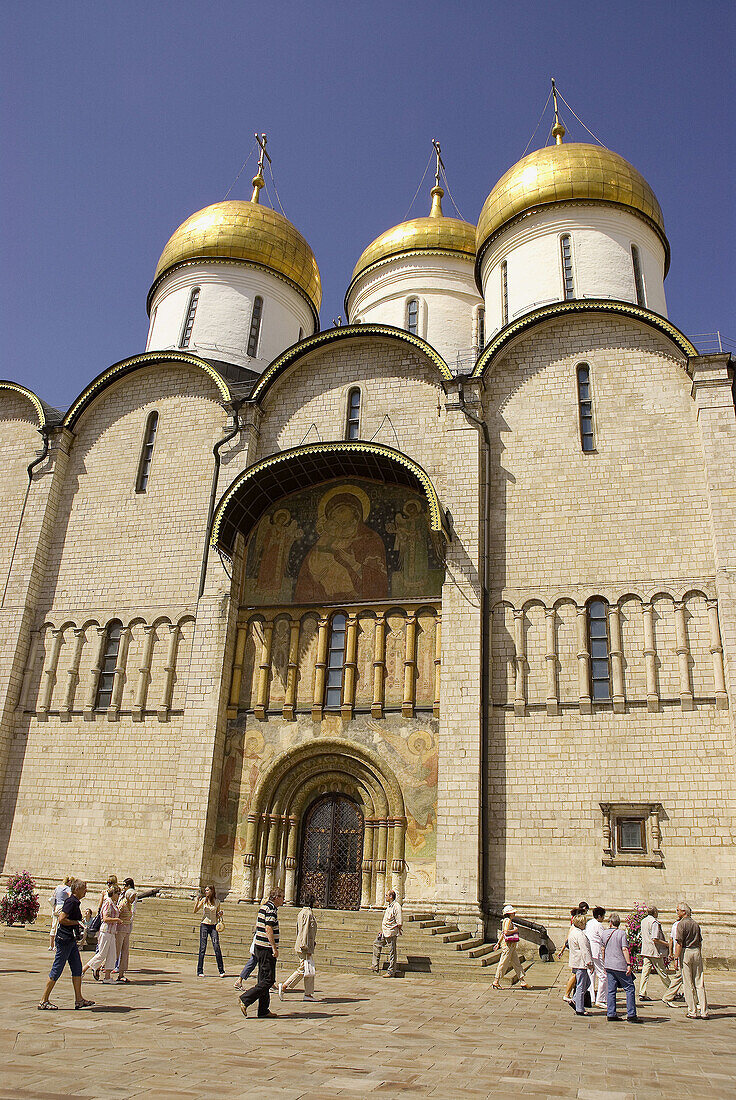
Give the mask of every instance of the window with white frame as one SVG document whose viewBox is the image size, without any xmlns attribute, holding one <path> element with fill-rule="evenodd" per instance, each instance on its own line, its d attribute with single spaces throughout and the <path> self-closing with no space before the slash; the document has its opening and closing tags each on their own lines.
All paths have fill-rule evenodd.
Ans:
<svg viewBox="0 0 736 1100">
<path fill-rule="evenodd" d="M 263 309 L 263 300 L 261 296 L 256 296 L 253 303 L 251 321 L 247 349 L 247 355 L 250 357 L 255 357 L 257 352 L 260 332 Z"/>
<path fill-rule="evenodd" d="M 200 287 L 192 288 L 190 296 L 188 308 L 183 327 L 179 344 L 179 348 L 185 348 L 189 346 L 191 336 L 195 319 L 198 301 L 200 294 Z"/>
<path fill-rule="evenodd" d="M 348 395 L 346 425 L 346 431 L 345 438 L 349 440 L 354 440 L 360 438 L 361 391 L 359 387 L 355 387 L 350 390 Z"/>
<path fill-rule="evenodd" d="M 412 334 L 418 335 L 419 325 L 419 300 L 415 298 L 408 299 L 406 310 L 406 327 L 408 332 Z"/>
<path fill-rule="evenodd" d="M 644 283 L 639 250 L 637 246 L 632 243 L 631 248 L 632 263 L 634 276 L 637 304 L 641 306 L 646 306 L 646 299 Z"/>
<path fill-rule="evenodd" d="M 560 238 L 561 257 L 564 298 L 567 300 L 575 297 L 575 292 L 573 271 L 572 248 L 570 235 L 566 234 Z"/>
<path fill-rule="evenodd" d="M 157 411 L 152 411 L 147 418 L 146 425 L 139 463 L 136 484 L 136 493 L 145 493 L 147 489 L 157 430 L 159 415 Z"/>
</svg>

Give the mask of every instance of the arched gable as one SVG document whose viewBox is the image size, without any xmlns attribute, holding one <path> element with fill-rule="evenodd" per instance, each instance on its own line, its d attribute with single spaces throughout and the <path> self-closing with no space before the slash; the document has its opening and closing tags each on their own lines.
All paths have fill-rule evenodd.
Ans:
<svg viewBox="0 0 736 1100">
<path fill-rule="evenodd" d="M 7 380 L 0 380 L 0 390 L 4 390 L 12 392 L 28 400 L 32 407 L 37 418 L 39 429 L 44 429 L 49 423 L 51 411 L 49 407 L 31 390 L 17 383 Z"/>
<path fill-rule="evenodd" d="M 628 303 L 599 299 L 560 301 L 530 312 L 504 328 L 490 341 L 481 354 L 472 373 L 472 377 L 482 377 L 500 352 L 519 334 L 547 320 L 567 314 L 611 313 L 627 318 L 638 320 L 660 332 L 671 340 L 681 354 L 689 357 L 698 355 L 697 349 L 679 330 L 666 319 L 648 309 Z"/>
<path fill-rule="evenodd" d="M 231 396 L 229 388 L 224 378 L 211 364 L 196 356 L 178 351 L 153 351 L 123 360 L 106 369 L 84 390 L 66 413 L 63 423 L 64 427 L 73 429 L 83 411 L 111 384 L 127 374 L 139 369 L 157 364 L 182 363 L 203 371 L 213 382 L 220 394 L 222 401 L 227 402 Z"/>
<path fill-rule="evenodd" d="M 376 336 L 403 342 L 422 352 L 436 368 L 441 378 L 451 380 L 452 374 L 446 362 L 433 347 L 419 337 L 392 326 L 384 325 L 351 325 L 321 332 L 291 347 L 272 363 L 262 375 L 251 394 L 251 399 L 260 404 L 278 378 L 290 367 L 308 353 L 336 341 L 350 340 Z"/>
</svg>

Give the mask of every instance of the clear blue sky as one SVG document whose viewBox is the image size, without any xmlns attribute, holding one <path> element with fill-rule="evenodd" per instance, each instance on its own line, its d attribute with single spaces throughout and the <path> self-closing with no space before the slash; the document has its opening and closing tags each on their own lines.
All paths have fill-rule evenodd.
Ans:
<svg viewBox="0 0 736 1100">
<path fill-rule="evenodd" d="M 143 349 L 147 330 L 145 301 L 159 254 L 170 234 L 191 212 L 223 198 L 260 129 L 268 132 L 277 186 L 287 215 L 310 242 L 320 267 L 324 290 L 322 327 L 343 311 L 343 295 L 359 252 L 380 232 L 404 219 L 436 136 L 441 141 L 451 189 L 464 217 L 474 222 L 493 183 L 523 154 L 555 76 L 567 101 L 602 142 L 631 161 L 651 183 L 662 205 L 673 256 L 666 287 L 670 318 L 688 334 L 720 329 L 734 338 L 734 17 L 733 0 L 544 3 L 513 0 L 344 3 L 234 0 L 127 0 L 123 3 L 27 0 L 3 6 L 2 79 L 2 375 L 21 382 L 64 409 L 91 378 L 108 365 Z M 249 198 L 252 159 L 231 196 Z M 570 140 L 586 140 L 585 133 L 565 109 Z M 427 211 L 429 175 L 411 214 Z M 548 113 L 532 147 L 545 143 L 551 118 Z"/>
</svg>

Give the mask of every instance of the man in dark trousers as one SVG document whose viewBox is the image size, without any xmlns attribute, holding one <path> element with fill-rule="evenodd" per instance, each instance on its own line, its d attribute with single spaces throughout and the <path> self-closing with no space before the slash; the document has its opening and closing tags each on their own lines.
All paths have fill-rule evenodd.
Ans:
<svg viewBox="0 0 736 1100">
<path fill-rule="evenodd" d="M 258 912 L 254 953 L 258 962 L 258 983 L 240 997 L 241 1011 L 247 1018 L 247 1007 L 258 1000 L 258 1009 L 257 1014 L 259 1018 L 273 1017 L 277 1015 L 270 1011 L 270 990 L 275 981 L 276 961 L 278 957 L 279 933 L 278 908 L 284 903 L 284 892 L 279 888 L 275 888 L 270 892 L 268 900 L 263 903 Z"/>
</svg>

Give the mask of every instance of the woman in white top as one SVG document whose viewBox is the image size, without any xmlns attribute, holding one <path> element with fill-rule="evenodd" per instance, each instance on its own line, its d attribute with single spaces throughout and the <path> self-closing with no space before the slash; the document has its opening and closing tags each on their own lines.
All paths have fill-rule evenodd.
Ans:
<svg viewBox="0 0 736 1100">
<path fill-rule="evenodd" d="M 104 981 L 110 984 L 112 972 L 116 964 L 117 951 L 116 946 L 116 927 L 120 923 L 118 904 L 120 889 L 116 884 L 109 889 L 100 909 L 102 922 L 98 938 L 98 945 L 96 954 L 83 968 L 83 975 L 90 969 L 94 979 L 99 980 L 100 969 L 104 969 Z"/>
<path fill-rule="evenodd" d="M 585 1010 L 585 995 L 590 986 L 590 976 L 594 970 L 594 965 L 589 941 L 585 933 L 587 921 L 583 913 L 574 917 L 568 935 L 569 964 L 576 976 L 575 1001 L 574 1006 L 576 1014 L 580 1016 L 589 1015 Z"/>
<path fill-rule="evenodd" d="M 197 973 L 197 977 L 203 977 L 204 960 L 208 937 L 211 937 L 220 977 L 225 977 L 224 965 L 220 947 L 217 924 L 222 921 L 222 908 L 217 899 L 215 888 L 212 884 L 205 887 L 204 894 L 197 899 L 194 910 L 195 915 L 201 909 L 203 913 L 200 929 L 200 940 Z"/>
<path fill-rule="evenodd" d="M 516 916 L 514 906 L 506 905 L 503 910 L 503 922 L 496 947 L 501 949 L 501 955 L 494 980 L 492 984 L 494 989 L 500 989 L 500 980 L 509 968 L 513 967 L 517 976 L 520 987 L 524 989 L 530 989 L 525 979 L 518 952 L 519 935 L 513 919 Z"/>
</svg>

